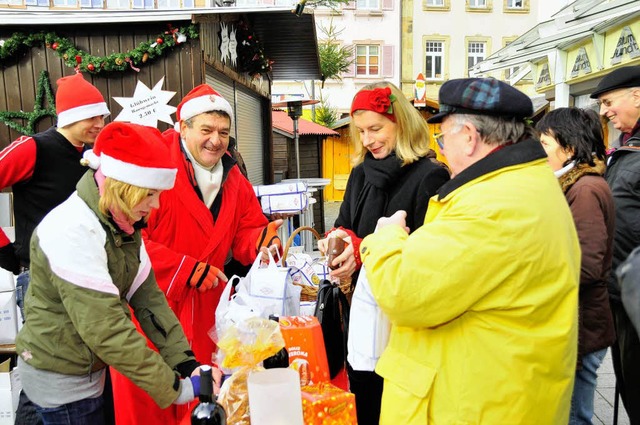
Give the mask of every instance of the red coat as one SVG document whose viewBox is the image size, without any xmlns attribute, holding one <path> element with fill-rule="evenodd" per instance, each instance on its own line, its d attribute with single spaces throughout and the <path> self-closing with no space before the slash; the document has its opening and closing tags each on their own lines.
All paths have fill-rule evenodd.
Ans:
<svg viewBox="0 0 640 425">
<path fill-rule="evenodd" d="M 198 196 L 190 179 L 190 167 L 181 150 L 179 133 L 169 129 L 164 136 L 169 145 L 172 155 L 179 167 L 174 188 L 161 194 L 160 207 L 150 215 L 147 228 L 143 231 L 146 247 L 151 259 L 158 284 L 165 293 L 170 306 L 180 321 L 197 360 L 204 364 L 210 364 L 216 347 L 208 333 L 214 326 L 214 314 L 224 285 L 203 293 L 188 286 L 187 280 L 196 262 L 205 262 L 222 269 L 230 251 L 236 259 L 245 264 L 252 262 L 257 254 L 256 242 L 262 229 L 268 224 L 250 183 L 240 172 L 229 155 L 223 157 L 224 174 L 221 192 L 222 200 L 216 222 L 210 211 Z M 173 406 L 162 411 L 140 390 L 115 372 L 113 382 L 117 424 L 168 424 L 177 423 L 186 411 Z"/>
</svg>

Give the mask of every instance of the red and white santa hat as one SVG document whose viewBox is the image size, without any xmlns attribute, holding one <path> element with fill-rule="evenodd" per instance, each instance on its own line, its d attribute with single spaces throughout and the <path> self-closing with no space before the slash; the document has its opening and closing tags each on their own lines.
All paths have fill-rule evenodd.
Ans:
<svg viewBox="0 0 640 425">
<path fill-rule="evenodd" d="M 124 122 L 112 122 L 104 127 L 98 136 L 92 150 L 85 151 L 83 155 L 84 163 L 94 169 L 100 168 L 102 174 L 113 179 L 139 187 L 160 190 L 171 189 L 174 185 L 177 169 L 159 130 L 155 128 Z"/>
<path fill-rule="evenodd" d="M 232 122 L 233 118 L 233 111 L 230 104 L 220 94 L 207 84 L 201 84 L 190 91 L 183 99 L 178 106 L 176 114 L 177 122 L 175 127 L 177 132 L 181 121 L 186 120 L 200 114 L 208 112 L 217 111 L 223 112 L 227 114 Z"/>
<path fill-rule="evenodd" d="M 57 80 L 58 89 L 56 93 L 56 112 L 58 116 L 57 128 L 61 128 L 82 120 L 99 116 L 107 117 L 110 113 L 104 98 L 98 89 L 83 78 L 82 74 L 78 73 L 71 76 L 64 77 Z"/>
</svg>

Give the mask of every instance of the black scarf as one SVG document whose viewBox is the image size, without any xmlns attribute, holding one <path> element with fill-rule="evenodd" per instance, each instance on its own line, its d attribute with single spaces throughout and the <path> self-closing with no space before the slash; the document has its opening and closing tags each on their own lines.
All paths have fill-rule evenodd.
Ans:
<svg viewBox="0 0 640 425">
<path fill-rule="evenodd" d="M 365 157 L 363 162 L 364 180 L 364 186 L 357 199 L 353 221 L 354 225 L 353 229 L 357 235 L 368 235 L 374 232 L 378 219 L 385 216 L 388 203 L 388 197 L 394 184 L 396 184 L 403 173 L 402 164 L 395 154 L 393 153 L 383 159 L 377 160 L 368 152 Z"/>
</svg>

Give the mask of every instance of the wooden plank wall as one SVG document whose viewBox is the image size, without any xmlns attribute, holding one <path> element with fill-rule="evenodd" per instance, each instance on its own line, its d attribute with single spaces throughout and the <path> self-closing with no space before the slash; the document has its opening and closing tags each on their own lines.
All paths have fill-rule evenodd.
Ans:
<svg viewBox="0 0 640 425">
<path fill-rule="evenodd" d="M 354 147 L 349 132 L 349 125 L 335 129 L 341 136 L 331 136 L 324 140 L 323 145 L 323 166 L 322 177 L 331 179 L 331 183 L 324 189 L 324 200 L 330 202 L 339 202 L 343 200 L 347 180 L 352 168 L 351 162 L 354 154 Z"/>
<path fill-rule="evenodd" d="M 168 54 L 140 67 L 140 72 L 133 71 L 104 73 L 93 75 L 85 73 L 85 78 L 91 81 L 102 93 L 107 101 L 111 114 L 107 121 L 111 121 L 123 109 L 112 97 L 132 97 L 138 80 L 151 88 L 164 76 L 163 90 L 177 92 L 168 104 L 175 106 L 194 87 L 204 81 L 204 64 L 199 40 L 195 39 L 173 49 Z M 74 74 L 74 69 L 66 66 L 53 50 L 41 46 L 27 50 L 24 56 L 0 68 L 0 110 L 17 111 L 33 111 L 38 79 L 42 70 L 48 71 L 52 88 L 55 94 L 57 78 Z M 59 35 L 71 38 L 77 48 L 97 56 L 103 56 L 116 52 L 123 52 L 135 48 L 141 42 L 155 38 L 167 29 L 167 22 L 158 22 L 149 24 L 113 25 L 97 24 L 89 26 L 85 25 L 45 28 L 41 26 L 31 28 L 31 30 L 55 31 Z M 21 135 L 0 122 L 0 150 Z M 29 27 L 20 28 L 2 27 L 0 31 L 0 39 L 8 37 L 15 31 L 30 31 Z M 43 131 L 55 123 L 53 119 L 45 118 L 38 123 L 36 131 Z M 162 131 L 171 126 L 160 121 L 158 127 Z M 173 22 L 174 27 L 189 23 Z"/>
</svg>

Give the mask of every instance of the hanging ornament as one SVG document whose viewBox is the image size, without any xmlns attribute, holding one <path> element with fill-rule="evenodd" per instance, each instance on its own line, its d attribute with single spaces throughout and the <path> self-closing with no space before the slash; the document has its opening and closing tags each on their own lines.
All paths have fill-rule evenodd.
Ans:
<svg viewBox="0 0 640 425">
<path fill-rule="evenodd" d="M 51 45 L 51 47 L 53 50 L 57 50 L 58 46 L 58 44 L 59 43 L 55 42 Z"/>
<path fill-rule="evenodd" d="M 92 72 L 95 71 L 95 65 L 91 63 L 90 62 L 87 66 L 87 69 Z"/>
<path fill-rule="evenodd" d="M 116 58 L 115 60 L 115 64 L 119 66 L 120 66 L 124 63 L 122 59 L 120 58 Z"/>
<path fill-rule="evenodd" d="M 156 40 L 157 45 L 158 44 L 162 44 L 163 43 L 163 39 L 160 37 L 159 36 Z"/>
<path fill-rule="evenodd" d="M 133 62 L 130 57 L 126 57 L 125 60 L 125 62 L 129 63 L 130 66 L 134 71 L 139 72 L 140 72 L 140 69 L 134 66 Z"/>
<path fill-rule="evenodd" d="M 66 62 L 68 60 L 68 56 L 65 52 L 65 54 L 63 54 L 63 58 Z"/>
<path fill-rule="evenodd" d="M 187 38 L 186 35 L 179 32 L 176 33 L 177 37 L 176 41 L 178 44 L 186 42 Z"/>
<path fill-rule="evenodd" d="M 0 40 L 0 48 L 4 46 L 5 42 L 5 40 Z"/>
<path fill-rule="evenodd" d="M 142 61 L 144 63 L 146 63 L 149 58 L 149 54 L 150 53 L 146 52 L 143 54 Z"/>
</svg>

